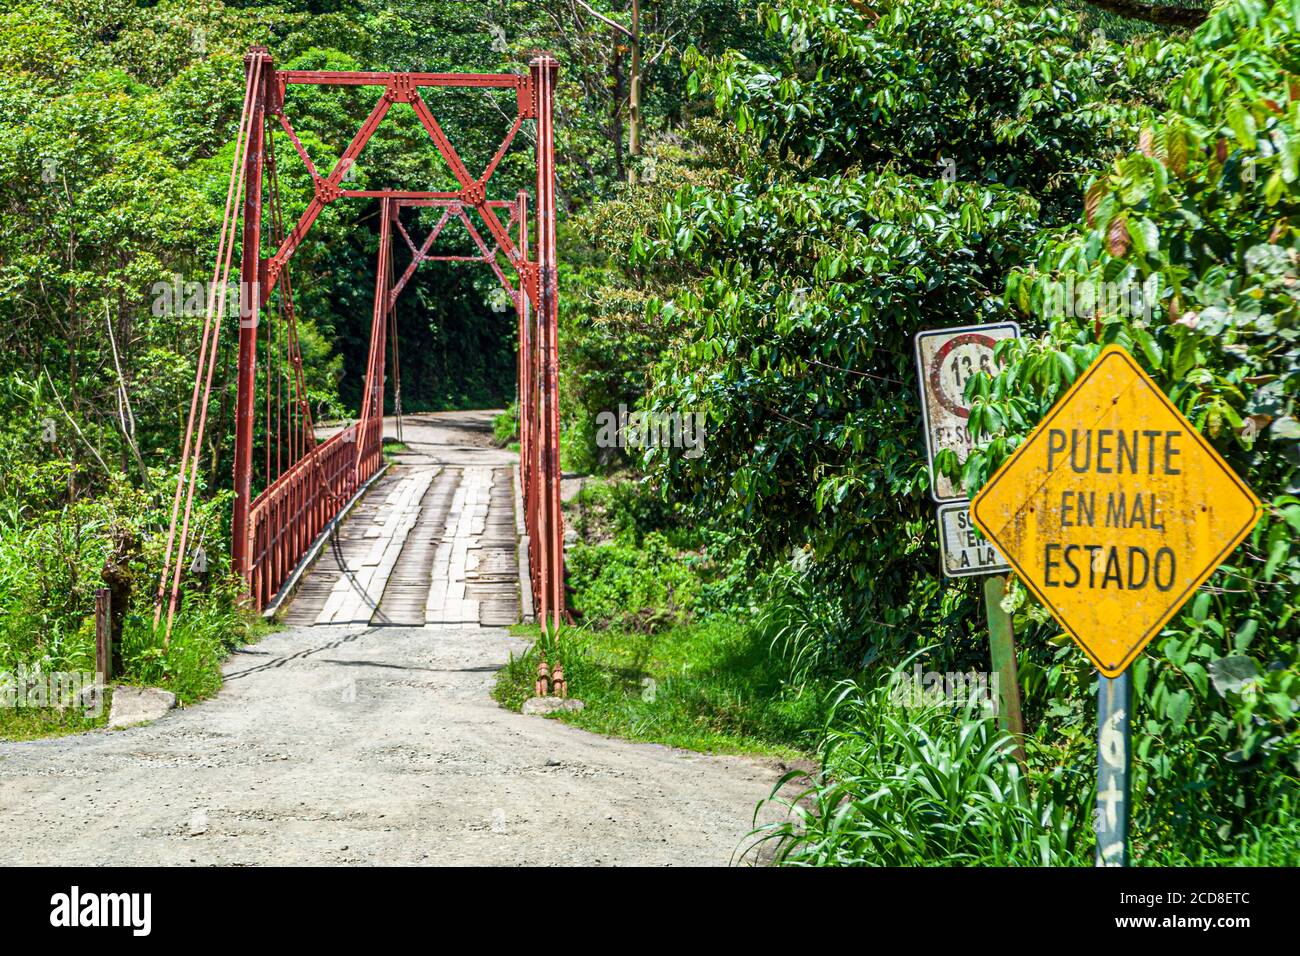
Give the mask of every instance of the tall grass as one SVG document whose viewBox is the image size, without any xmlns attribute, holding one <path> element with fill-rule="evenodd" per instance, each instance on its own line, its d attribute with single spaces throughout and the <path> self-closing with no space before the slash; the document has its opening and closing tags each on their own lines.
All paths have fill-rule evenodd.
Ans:
<svg viewBox="0 0 1300 956">
<path fill-rule="evenodd" d="M 506 410 L 494 416 L 492 424 L 493 430 L 493 439 L 498 446 L 505 447 L 518 441 L 518 407 L 517 403 L 512 402 Z"/>
<path fill-rule="evenodd" d="M 161 687 L 176 693 L 179 703 L 188 704 L 214 694 L 222 685 L 221 666 L 226 657 L 235 649 L 270 630 L 272 626 L 236 608 L 233 601 L 227 603 L 196 601 L 177 617 L 168 644 L 164 647 L 161 629 L 155 631 L 150 618 L 138 617 L 129 619 L 123 630 L 122 648 L 126 671 L 119 682 Z"/>
<path fill-rule="evenodd" d="M 760 627 L 769 640 L 771 653 L 786 664 L 792 680 L 800 684 L 817 675 L 843 671 L 846 665 L 845 648 L 854 646 L 851 624 L 842 606 L 822 588 L 817 587 L 802 568 L 787 566 L 778 569 L 767 583 L 768 597 L 759 616 Z"/>
<path fill-rule="evenodd" d="M 802 775 L 794 771 L 781 779 L 763 805 L 776 805 L 782 812 L 782 821 L 755 827 L 747 851 L 770 850 L 778 864 L 805 866 L 1054 865 L 1087 862 L 1091 844 L 1089 822 L 1080 802 L 1056 799 L 1065 780 L 1060 777 L 1029 784 L 1011 754 L 1012 742 L 973 701 L 962 709 L 933 705 L 905 710 L 891 699 L 889 678 L 871 686 L 845 680 L 833 702 L 820 752 L 820 771 L 812 784 L 792 795 L 786 789 Z M 891 679 L 900 671 L 881 671 Z"/>
<path fill-rule="evenodd" d="M 587 707 L 581 712 L 562 712 L 558 719 L 595 732 L 709 752 L 746 753 L 788 759 L 805 756 L 815 744 L 815 734 L 825 718 L 824 695 L 818 692 L 797 693 L 785 680 L 783 669 L 770 658 L 764 641 L 749 624 L 715 617 L 654 633 L 585 627 L 562 629 L 557 640 L 539 640 L 521 656 L 513 657 L 500 674 L 492 695 L 505 706 L 516 710 L 533 692 L 537 663 L 544 644 L 547 660 L 562 659 L 570 695 L 582 699 Z M 531 636 L 539 633 L 531 626 L 521 631 Z"/>
</svg>

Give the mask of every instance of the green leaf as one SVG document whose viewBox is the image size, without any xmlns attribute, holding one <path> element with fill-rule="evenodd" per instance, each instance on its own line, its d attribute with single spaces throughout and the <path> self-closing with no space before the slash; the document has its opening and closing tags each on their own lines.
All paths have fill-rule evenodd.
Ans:
<svg viewBox="0 0 1300 956">
<path fill-rule="evenodd" d="M 1274 523 L 1269 527 L 1268 536 L 1268 558 L 1262 574 L 1263 580 L 1271 580 L 1283 560 L 1288 556 L 1293 539 L 1285 523 Z"/>
<path fill-rule="evenodd" d="M 1245 109 L 1239 105 L 1235 104 L 1229 107 L 1227 114 L 1228 123 L 1240 146 L 1244 149 L 1253 151 L 1256 146 L 1255 138 L 1256 128 L 1254 117 Z"/>
<path fill-rule="evenodd" d="M 1258 621 L 1252 619 L 1248 619 L 1241 624 L 1237 629 L 1234 635 L 1233 644 L 1234 649 L 1239 653 L 1243 652 L 1249 647 L 1253 640 L 1258 629 Z"/>
<path fill-rule="evenodd" d="M 1168 698 L 1165 709 L 1165 715 L 1170 720 L 1175 731 L 1181 731 L 1185 723 L 1190 710 L 1191 702 L 1191 694 L 1185 689 L 1173 694 Z"/>
<path fill-rule="evenodd" d="M 1218 692 L 1224 696 L 1230 693 L 1238 693 L 1250 683 L 1256 680 L 1260 674 L 1258 666 L 1252 658 L 1237 655 L 1217 659 L 1210 664 L 1209 671 L 1211 680 Z"/>
</svg>

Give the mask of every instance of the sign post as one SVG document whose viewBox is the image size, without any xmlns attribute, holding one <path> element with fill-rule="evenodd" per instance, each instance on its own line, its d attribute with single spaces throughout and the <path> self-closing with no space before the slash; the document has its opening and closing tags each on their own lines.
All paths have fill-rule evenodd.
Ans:
<svg viewBox="0 0 1300 956">
<path fill-rule="evenodd" d="M 1130 672 L 1126 671 L 1114 679 L 1098 675 L 1098 766 L 1095 828 L 1097 843 L 1096 866 L 1128 866 L 1129 785 L 1131 754 L 1131 722 L 1132 688 Z"/>
<path fill-rule="evenodd" d="M 972 518 L 1024 582 L 1100 670 L 1098 813 L 1099 860 L 1124 861 L 1131 706 L 1127 667 L 1254 526 L 1262 509 L 1256 497 L 1124 349 L 1109 345 L 1071 387 L 972 501 Z"/>
<path fill-rule="evenodd" d="M 915 343 L 932 497 L 936 501 L 943 572 L 948 577 L 986 576 L 983 588 L 990 636 L 990 662 L 998 683 L 997 713 L 1000 727 L 1015 739 L 1014 757 L 1024 769 L 1023 729 L 1012 619 L 1002 607 L 1010 566 L 995 547 L 977 533 L 970 514 L 970 502 L 949 476 L 937 472 L 934 465 L 938 453 L 949 449 L 963 463 L 974 445 L 967 426 L 970 412 L 964 396 L 966 384 L 976 372 L 996 372 L 995 346 L 1000 340 L 1019 336 L 1019 326 L 1012 322 L 918 332 Z"/>
<path fill-rule="evenodd" d="M 986 577 L 983 586 L 990 637 L 990 654 L 993 671 L 998 677 L 998 714 L 1000 725 L 1016 741 L 1013 753 L 1022 770 L 1027 770 L 1023 739 L 1023 725 L 1019 689 L 1013 624 L 1011 615 L 1002 608 L 1002 602 L 1010 581 L 1009 577 L 998 574 Z"/>
</svg>

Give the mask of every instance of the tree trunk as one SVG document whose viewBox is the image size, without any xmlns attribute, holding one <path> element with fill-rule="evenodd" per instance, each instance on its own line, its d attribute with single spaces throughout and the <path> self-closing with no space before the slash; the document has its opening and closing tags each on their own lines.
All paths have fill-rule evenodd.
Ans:
<svg viewBox="0 0 1300 956">
<path fill-rule="evenodd" d="M 120 677 L 125 669 L 122 654 L 122 634 L 133 585 L 132 562 L 141 555 L 141 542 L 130 522 L 114 520 L 110 530 L 112 547 L 100 575 L 111 593 L 110 616 L 113 674 Z M 183 554 L 178 560 L 184 560 Z"/>
<path fill-rule="evenodd" d="M 615 38 L 611 69 L 614 84 L 611 107 L 611 137 L 614 153 L 615 176 L 621 180 L 625 174 L 623 154 L 623 109 L 622 105 L 624 85 L 621 44 Z"/>
<path fill-rule="evenodd" d="M 640 0 L 632 0 L 632 39 L 629 109 L 629 140 L 628 153 L 632 158 L 641 155 L 641 84 L 642 80 L 640 19 L 639 14 Z M 635 177 L 635 171 L 629 175 Z"/>
</svg>

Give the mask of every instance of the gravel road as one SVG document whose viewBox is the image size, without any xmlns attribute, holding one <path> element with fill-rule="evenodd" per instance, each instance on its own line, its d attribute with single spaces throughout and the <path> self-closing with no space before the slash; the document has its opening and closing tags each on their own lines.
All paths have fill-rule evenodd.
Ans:
<svg viewBox="0 0 1300 956">
<path fill-rule="evenodd" d="M 754 760 L 704 755 L 601 737 L 550 720 L 504 711 L 488 696 L 496 670 L 526 645 L 503 629 L 442 626 L 376 628 L 356 625 L 302 627 L 279 632 L 229 658 L 225 686 L 212 700 L 168 714 L 151 725 L 34 742 L 0 743 L 0 841 L 7 864 L 238 865 L 478 864 L 489 865 L 725 865 L 745 842 L 756 802 L 767 794 L 779 771 Z"/>
<path fill-rule="evenodd" d="M 0 744 L 0 836 L 7 864 L 283 864 L 726 865 L 747 831 L 755 804 L 770 788 L 777 772 L 749 759 L 709 756 L 604 738 L 550 720 L 507 712 L 488 697 L 496 668 L 525 645 L 501 629 L 429 628 L 305 628 L 276 634 L 229 659 L 226 687 L 214 698 L 141 727 L 33 742 Z"/>
</svg>

